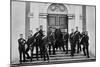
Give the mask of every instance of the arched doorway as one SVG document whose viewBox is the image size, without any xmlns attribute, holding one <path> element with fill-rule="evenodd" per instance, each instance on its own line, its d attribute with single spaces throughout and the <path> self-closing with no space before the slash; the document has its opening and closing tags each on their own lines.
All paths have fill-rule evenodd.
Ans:
<svg viewBox="0 0 100 67">
<path fill-rule="evenodd" d="M 67 8 L 63 5 L 65 4 L 53 3 L 48 7 L 47 14 L 48 12 L 47 19 L 47 23 L 48 21 L 47 26 L 47 27 L 51 27 L 55 29 L 56 26 L 59 26 L 62 32 L 65 32 L 66 29 L 68 32 L 68 15 L 67 17 L 68 12 Z"/>
</svg>

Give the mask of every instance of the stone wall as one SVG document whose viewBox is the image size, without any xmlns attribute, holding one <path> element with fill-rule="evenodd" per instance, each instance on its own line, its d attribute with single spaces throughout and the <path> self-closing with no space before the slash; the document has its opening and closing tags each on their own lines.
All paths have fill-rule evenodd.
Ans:
<svg viewBox="0 0 100 67">
<path fill-rule="evenodd" d="M 13 63 L 18 62 L 19 58 L 18 45 L 19 34 L 23 34 L 25 39 L 25 3 L 23 2 L 12 2 L 11 5 L 12 3 L 11 10 L 11 28 L 12 26 L 11 31 L 11 35 L 12 33 L 11 38 L 11 62 Z"/>
</svg>

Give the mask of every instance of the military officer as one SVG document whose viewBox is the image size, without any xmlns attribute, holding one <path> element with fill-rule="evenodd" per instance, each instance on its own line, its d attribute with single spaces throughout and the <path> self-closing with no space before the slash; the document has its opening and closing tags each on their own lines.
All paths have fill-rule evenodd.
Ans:
<svg viewBox="0 0 100 67">
<path fill-rule="evenodd" d="M 31 44 L 32 46 L 33 40 L 34 39 L 32 35 L 32 30 L 28 32 L 31 34 L 28 36 L 27 43 L 27 47 L 25 53 L 27 55 L 27 59 L 28 59 L 32 58 L 30 57 L 28 51 L 29 53 L 30 48 Z"/>
<path fill-rule="evenodd" d="M 50 39 L 52 31 L 50 26 L 48 29 L 48 30 L 47 34 L 49 46 L 49 54 L 51 54 L 51 47 L 52 43 L 51 45 L 51 39 Z"/>
<path fill-rule="evenodd" d="M 23 34 L 18 35 L 21 37 L 18 39 L 19 48 L 18 46 L 19 52 L 20 59 L 19 61 L 21 64 L 23 58 L 23 62 L 25 62 L 25 47 L 26 41 L 23 37 Z M 23 56 L 23 57 L 22 58 L 22 56 Z"/>
<path fill-rule="evenodd" d="M 42 45 L 42 41 L 43 43 L 42 39 L 44 35 L 43 34 L 43 27 L 44 26 L 40 25 L 39 36 L 38 34 L 39 39 L 38 37 L 39 41 L 40 51 L 41 59 L 42 57 L 42 48 L 43 50 Z"/>
<path fill-rule="evenodd" d="M 49 54 L 47 50 L 48 46 L 49 46 L 48 43 L 48 37 L 44 35 L 42 39 L 42 55 L 44 59 L 44 61 L 48 60 L 49 62 Z"/>
<path fill-rule="evenodd" d="M 85 31 L 82 37 L 81 43 L 83 44 L 83 51 L 85 57 L 86 55 L 88 59 L 89 57 L 89 41 L 88 43 L 89 39 L 88 33 L 89 32 Z"/>
<path fill-rule="evenodd" d="M 59 49 L 63 48 L 63 51 L 65 51 L 63 39 L 63 35 L 59 27 L 56 27 L 54 34 L 55 40 L 56 40 L 55 45 L 55 46 L 58 50 L 59 47 Z"/>
<path fill-rule="evenodd" d="M 78 31 L 78 27 L 76 27 L 75 36 L 75 44 L 77 47 L 77 52 L 78 54 L 80 50 L 81 52 L 81 45 L 79 43 L 80 36 L 80 32 Z"/>
<path fill-rule="evenodd" d="M 49 27 L 47 35 L 48 39 L 49 47 L 49 53 L 51 56 L 51 48 L 55 47 L 54 46 L 54 39 L 52 29 L 52 27 Z M 53 55 L 54 53 L 54 48 L 53 50 Z"/>
<path fill-rule="evenodd" d="M 66 46 L 66 55 L 68 52 L 68 44 L 69 34 L 67 30 L 66 31 L 66 32 L 64 36 L 64 38 Z"/>
<path fill-rule="evenodd" d="M 36 46 L 36 57 L 38 61 L 38 52 L 39 42 L 38 38 L 39 32 L 39 28 L 36 28 L 36 33 L 33 35 L 31 39 L 33 40 L 31 47 L 32 48 L 31 51 L 31 62 L 32 60 L 34 47 Z"/>
<path fill-rule="evenodd" d="M 72 31 L 70 35 L 70 39 L 71 51 L 71 56 L 74 56 L 75 50 L 75 38 L 74 29 L 71 29 L 71 31 Z"/>
<path fill-rule="evenodd" d="M 36 47 L 36 57 L 38 61 L 39 50 L 38 49 L 40 46 L 40 39 L 41 41 L 40 37 L 39 28 L 37 28 L 36 31 L 38 31 L 34 34 L 36 41 L 35 43 Z"/>
</svg>

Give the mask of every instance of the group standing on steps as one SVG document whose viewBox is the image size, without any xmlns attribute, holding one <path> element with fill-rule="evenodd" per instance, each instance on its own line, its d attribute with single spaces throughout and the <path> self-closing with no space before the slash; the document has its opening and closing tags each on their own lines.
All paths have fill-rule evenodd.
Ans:
<svg viewBox="0 0 100 67">
<path fill-rule="evenodd" d="M 88 59 L 89 57 L 89 38 L 88 33 L 89 32 L 85 31 L 81 33 L 79 32 L 78 27 L 76 27 L 76 31 L 73 30 L 75 29 L 71 29 L 71 33 L 69 34 L 67 30 L 65 33 L 61 32 L 61 31 L 60 27 L 56 27 L 54 33 L 52 30 L 54 29 L 51 27 L 49 27 L 47 33 L 47 37 L 44 33 L 46 32 L 42 30 L 44 29 L 43 28 L 41 25 L 40 28 L 36 28 L 36 32 L 33 36 L 32 33 L 31 31 L 31 33 L 28 37 L 28 38 L 26 41 L 23 37 L 23 34 L 18 35 L 21 37 L 18 40 L 19 47 L 18 45 L 19 51 L 19 58 L 20 56 L 19 60 L 20 58 L 19 62 L 21 62 L 19 63 L 26 62 L 28 61 L 25 59 L 30 59 L 30 61 L 33 61 L 33 55 L 34 47 L 36 47 L 36 58 L 38 61 L 40 56 L 45 62 L 46 60 L 49 61 L 50 59 L 49 55 L 56 55 L 56 51 L 59 49 L 64 51 L 66 54 L 70 53 L 70 56 L 73 57 L 75 53 L 79 54 L 82 50 L 85 57 L 86 56 Z M 71 50 L 69 52 L 68 43 L 69 41 L 70 43 Z M 29 51 L 30 49 L 31 53 L 29 55 Z M 27 48 L 24 47 L 27 46 Z M 82 47 L 83 45 L 83 49 Z"/>
</svg>

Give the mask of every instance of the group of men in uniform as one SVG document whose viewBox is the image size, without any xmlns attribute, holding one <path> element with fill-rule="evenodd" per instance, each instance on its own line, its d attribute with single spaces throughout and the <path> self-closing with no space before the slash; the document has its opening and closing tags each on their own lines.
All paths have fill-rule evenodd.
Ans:
<svg viewBox="0 0 100 67">
<path fill-rule="evenodd" d="M 82 50 L 83 49 L 83 52 L 85 57 L 86 55 L 88 59 L 89 57 L 89 40 L 88 31 L 85 31 L 81 33 L 78 31 L 78 27 L 76 27 L 76 31 L 74 33 L 74 29 L 70 30 L 73 32 L 69 35 L 69 38 L 71 46 L 71 56 L 74 56 L 75 52 L 78 53 L 80 53 Z M 83 48 L 81 47 L 83 46 Z"/>
<path fill-rule="evenodd" d="M 18 40 L 19 46 L 19 50 L 20 62 L 27 62 L 26 61 L 26 57 L 28 60 L 29 58 L 31 62 L 33 58 L 33 55 L 34 47 L 36 47 L 36 57 L 38 61 L 40 59 L 38 58 L 40 53 L 40 57 L 45 59 L 43 60 L 46 61 L 46 57 L 48 61 L 49 59 L 49 55 L 47 51 L 47 40 L 48 40 L 46 36 L 44 35 L 44 31 L 42 30 L 43 28 L 41 25 L 39 30 L 39 28 L 36 28 L 36 32 L 33 36 L 32 33 L 32 31 L 27 40 L 27 41 L 23 38 L 23 34 L 20 34 L 20 38 Z M 29 56 L 29 49 L 31 52 Z M 27 46 L 26 48 L 25 50 L 25 46 Z M 39 53 L 39 49 L 40 47 L 40 51 Z M 23 61 L 21 60 L 23 59 Z M 31 56 L 30 57 L 30 55 L 31 55 Z M 22 57 L 23 55 L 23 58 Z"/>
<path fill-rule="evenodd" d="M 32 62 L 33 57 L 34 53 L 33 55 L 34 47 L 36 47 L 36 57 L 38 61 L 40 56 L 42 59 L 43 57 L 44 61 L 48 60 L 49 62 L 49 55 L 54 54 L 54 55 L 56 54 L 56 50 L 60 49 L 61 51 L 63 48 L 64 53 L 65 51 L 67 55 L 69 52 L 68 45 L 68 41 L 70 41 L 71 50 L 70 53 L 71 56 L 74 56 L 75 52 L 78 53 L 81 51 L 82 51 L 81 45 L 83 45 L 83 51 L 84 55 L 88 57 L 89 59 L 89 53 L 88 48 L 89 44 L 88 42 L 89 38 L 88 36 L 88 32 L 86 31 L 82 33 L 81 34 L 78 30 L 78 27 L 76 27 L 76 31 L 74 33 L 74 29 L 70 30 L 72 31 L 69 35 L 68 31 L 64 34 L 63 34 L 58 26 L 53 33 L 52 28 L 53 27 L 49 27 L 48 32 L 47 30 L 47 35 L 48 36 L 44 35 L 43 27 L 41 25 L 39 30 L 39 28 L 36 28 L 36 32 L 37 31 L 33 36 L 32 34 L 28 37 L 27 41 L 23 38 L 23 34 L 20 34 L 20 38 L 18 39 L 19 47 L 20 62 L 21 62 L 25 62 L 26 60 L 26 55 L 28 60 L 29 58 Z M 28 52 L 29 52 L 30 49 L 31 51 L 31 57 Z M 27 45 L 27 47 L 25 50 L 25 45 Z M 22 54 L 23 56 L 23 61 L 22 60 Z"/>
</svg>

